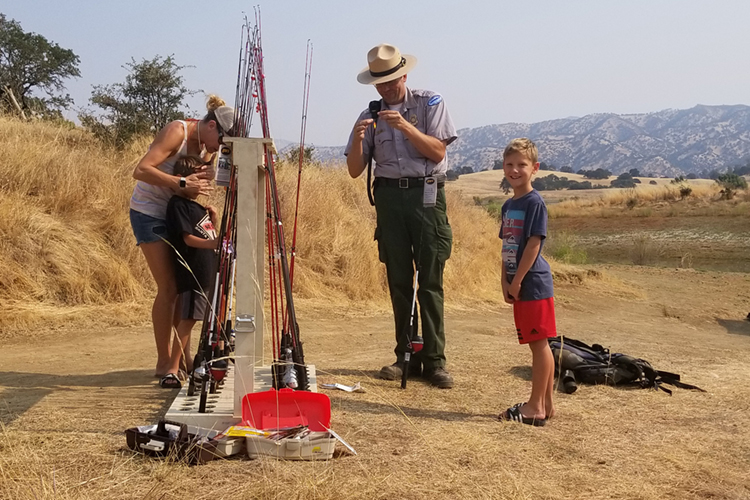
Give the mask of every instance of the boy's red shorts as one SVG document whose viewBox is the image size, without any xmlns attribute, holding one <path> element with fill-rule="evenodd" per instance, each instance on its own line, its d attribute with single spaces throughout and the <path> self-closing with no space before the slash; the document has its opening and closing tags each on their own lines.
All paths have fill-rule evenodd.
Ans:
<svg viewBox="0 0 750 500">
<path fill-rule="evenodd" d="M 554 305 L 554 300 L 551 296 L 550 298 L 530 301 L 514 301 L 513 308 L 514 317 L 519 343 L 524 344 L 557 336 L 556 327 Z"/>
</svg>

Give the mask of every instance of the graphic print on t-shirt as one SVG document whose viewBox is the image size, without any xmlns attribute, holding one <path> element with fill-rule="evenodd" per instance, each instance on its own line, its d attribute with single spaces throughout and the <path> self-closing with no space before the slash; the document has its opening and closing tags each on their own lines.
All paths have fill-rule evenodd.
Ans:
<svg viewBox="0 0 750 500">
<path fill-rule="evenodd" d="M 206 213 L 196 225 L 195 230 L 202 235 L 204 239 L 212 240 L 216 239 L 216 232 L 213 224 L 208 213 Z"/>
<path fill-rule="evenodd" d="M 503 231 L 502 238 L 503 242 L 502 251 L 502 259 L 505 264 L 506 273 L 510 275 L 515 275 L 517 268 L 517 256 L 519 245 L 518 243 L 523 240 L 523 231 L 525 216 L 525 211 L 519 210 L 508 210 L 503 219 L 502 225 Z"/>
</svg>

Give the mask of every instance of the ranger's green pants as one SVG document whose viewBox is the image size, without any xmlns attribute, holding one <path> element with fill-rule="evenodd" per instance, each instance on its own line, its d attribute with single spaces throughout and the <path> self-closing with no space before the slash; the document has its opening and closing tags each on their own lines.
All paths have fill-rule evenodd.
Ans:
<svg viewBox="0 0 750 500">
<path fill-rule="evenodd" d="M 418 299 L 424 345 L 419 357 L 426 371 L 445 366 L 445 339 L 444 314 L 443 269 L 452 249 L 452 231 L 447 219 L 444 187 L 439 189 L 436 207 L 423 207 L 423 190 L 421 186 L 405 189 L 393 186 L 380 185 L 376 184 L 374 194 L 377 216 L 375 238 L 378 242 L 379 258 L 386 266 L 388 283 L 394 315 L 397 345 L 395 352 L 399 362 L 403 361 L 409 331 L 415 264 L 419 264 Z"/>
</svg>

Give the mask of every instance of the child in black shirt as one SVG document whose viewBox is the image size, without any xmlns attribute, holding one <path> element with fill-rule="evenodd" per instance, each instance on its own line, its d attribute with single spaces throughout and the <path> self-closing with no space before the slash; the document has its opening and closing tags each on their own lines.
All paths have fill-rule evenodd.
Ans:
<svg viewBox="0 0 750 500">
<path fill-rule="evenodd" d="M 175 251 L 175 274 L 178 294 L 175 317 L 180 319 L 176 329 L 177 336 L 171 350 L 170 368 L 160 382 L 161 386 L 167 388 L 179 388 L 181 384 L 177 374 L 180 367 L 181 360 L 185 360 L 185 367 L 190 370 L 190 337 L 192 329 L 197 320 L 203 320 L 208 302 L 207 298 L 211 293 L 210 289 L 215 273 L 216 249 L 219 242 L 215 229 L 216 211 L 212 206 L 203 206 L 185 193 L 177 193 L 169 200 L 166 217 L 168 238 Z M 184 179 L 206 163 L 198 156 L 187 156 L 178 160 L 174 167 L 174 175 Z"/>
</svg>

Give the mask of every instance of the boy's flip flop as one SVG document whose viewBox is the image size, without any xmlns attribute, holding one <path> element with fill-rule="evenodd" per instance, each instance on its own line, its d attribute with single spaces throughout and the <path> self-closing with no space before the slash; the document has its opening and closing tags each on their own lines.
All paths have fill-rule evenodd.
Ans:
<svg viewBox="0 0 750 500">
<path fill-rule="evenodd" d="M 521 408 L 524 403 L 519 403 L 509 408 L 505 412 L 501 413 L 498 418 L 502 421 L 512 421 L 534 426 L 543 426 L 547 423 L 547 418 L 540 419 L 538 418 L 531 418 L 523 416 L 521 412 Z"/>
<path fill-rule="evenodd" d="M 160 379 L 159 385 L 163 388 L 170 389 L 178 389 L 182 387 L 182 383 L 176 375 L 172 373 L 168 373 Z"/>
</svg>

